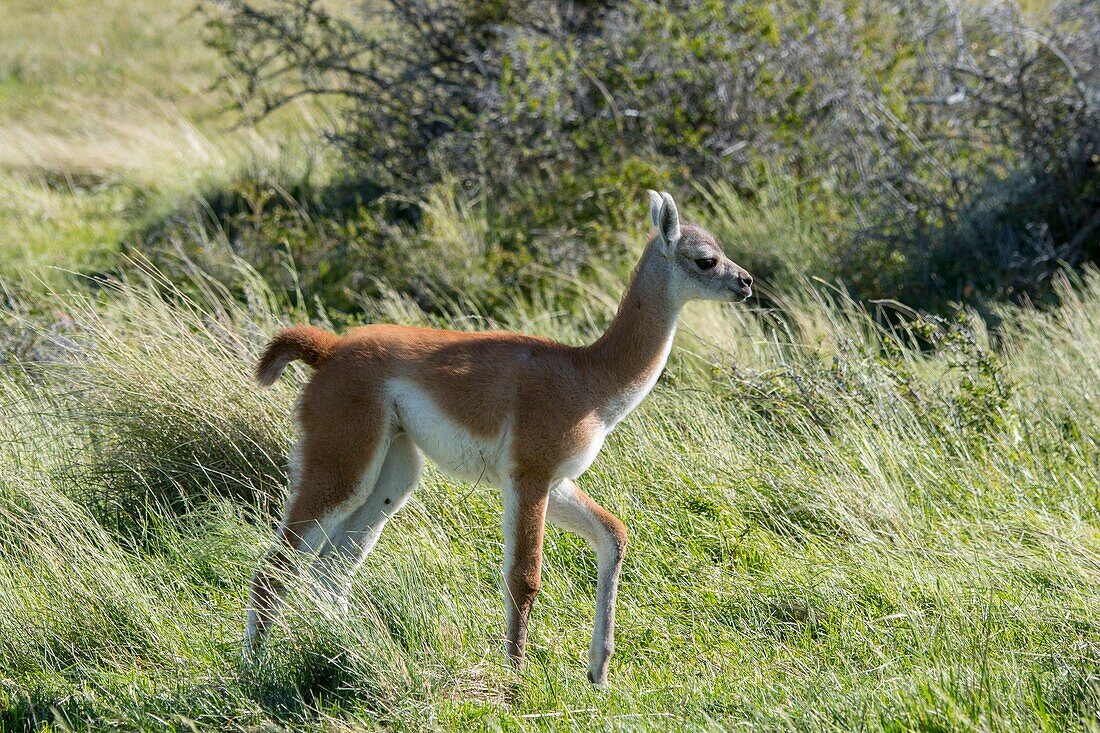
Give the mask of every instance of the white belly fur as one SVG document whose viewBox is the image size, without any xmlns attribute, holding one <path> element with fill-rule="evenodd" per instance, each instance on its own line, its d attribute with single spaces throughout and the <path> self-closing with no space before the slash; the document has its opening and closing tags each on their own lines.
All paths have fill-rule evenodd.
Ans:
<svg viewBox="0 0 1100 733">
<path fill-rule="evenodd" d="M 450 419 L 423 389 L 405 379 L 393 379 L 387 382 L 386 391 L 401 427 L 429 458 L 445 473 L 457 479 L 474 483 L 484 483 L 500 487 L 508 483 L 512 469 L 511 446 L 512 429 L 510 424 L 505 426 L 500 435 L 483 438 L 475 436 Z"/>
</svg>

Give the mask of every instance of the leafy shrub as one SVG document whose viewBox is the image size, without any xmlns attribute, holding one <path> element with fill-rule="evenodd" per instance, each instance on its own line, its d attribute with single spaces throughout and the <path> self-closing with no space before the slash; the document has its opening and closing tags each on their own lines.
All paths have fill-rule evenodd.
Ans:
<svg viewBox="0 0 1100 733">
<path fill-rule="evenodd" d="M 482 198 L 501 249 L 568 271 L 621 250 L 614 235 L 632 222 L 642 188 L 720 182 L 751 198 L 773 171 L 810 191 L 843 191 L 851 219 L 821 222 L 834 246 L 830 269 L 866 297 L 898 296 L 929 303 L 946 298 L 1035 290 L 1060 263 L 1078 264 L 1098 255 L 1096 45 L 1100 16 L 1095 3 L 1071 0 L 1052 11 L 1048 28 L 1032 29 L 1012 4 L 962 5 L 931 0 L 815 4 L 701 1 L 666 3 L 626 0 L 610 3 L 476 3 L 465 0 L 391 0 L 359 15 L 336 15 L 315 0 L 231 1 L 206 5 L 210 42 L 223 53 L 246 110 L 258 118 L 300 96 L 334 95 L 345 99 L 345 124 L 331 134 L 374 187 L 415 200 L 448 175 Z"/>
<path fill-rule="evenodd" d="M 891 174 L 882 179 L 894 199 L 876 202 L 868 224 L 855 234 L 841 254 L 839 271 L 850 274 L 858 290 L 869 295 L 898 297 L 910 302 L 973 298 L 974 294 L 1031 295 L 1044 291 L 1051 275 L 1064 265 L 1077 266 L 1100 257 L 1100 109 L 1098 100 L 1100 17 L 1096 3 L 1070 1 L 1053 6 L 1047 28 L 1030 27 L 1013 3 L 963 9 L 928 2 L 923 13 L 912 14 L 916 71 L 907 91 L 906 115 L 884 114 L 884 128 L 894 128 L 887 146 L 873 146 Z"/>
</svg>

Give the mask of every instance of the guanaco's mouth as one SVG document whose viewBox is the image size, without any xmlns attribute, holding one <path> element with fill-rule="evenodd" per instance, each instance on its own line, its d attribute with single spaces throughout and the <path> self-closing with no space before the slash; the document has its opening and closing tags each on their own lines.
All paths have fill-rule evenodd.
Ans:
<svg viewBox="0 0 1100 733">
<path fill-rule="evenodd" d="M 745 300 L 752 295 L 752 287 L 746 287 L 744 288 L 729 288 L 729 292 L 731 293 L 733 302 L 740 302 Z"/>
</svg>

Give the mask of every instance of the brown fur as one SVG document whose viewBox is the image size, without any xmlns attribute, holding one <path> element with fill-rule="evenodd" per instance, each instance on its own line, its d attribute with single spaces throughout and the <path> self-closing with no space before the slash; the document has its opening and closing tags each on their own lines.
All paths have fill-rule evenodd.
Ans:
<svg viewBox="0 0 1100 733">
<path fill-rule="evenodd" d="M 319 367 L 329 354 L 332 348 L 340 339 L 335 335 L 310 325 L 300 325 L 280 330 L 267 346 L 256 367 L 255 374 L 256 381 L 262 386 L 269 386 L 275 382 L 289 363 L 300 359 L 312 367 Z"/>
<path fill-rule="evenodd" d="M 505 568 L 506 589 L 510 605 L 508 609 L 507 644 L 509 656 L 517 666 L 522 666 L 525 654 L 528 620 L 535 599 L 541 588 L 541 563 L 547 501 L 547 493 L 537 484 L 519 489 L 518 521 L 514 529 L 514 535 L 508 540 L 516 545 L 510 568 Z"/>
<path fill-rule="evenodd" d="M 534 336 L 501 332 L 471 333 L 382 324 L 355 328 L 342 338 L 308 326 L 282 330 L 262 357 L 256 373 L 266 373 L 266 365 L 294 353 L 307 353 L 318 370 L 303 393 L 299 415 L 308 455 L 347 464 L 351 444 L 362 446 L 352 453 L 368 453 L 374 448 L 375 421 L 381 418 L 381 390 L 385 379 L 404 376 L 427 390 L 451 419 L 480 438 L 498 433 L 506 419 L 513 418 L 516 426 L 515 457 L 517 475 L 549 481 L 555 468 L 590 438 L 612 397 L 647 379 L 659 367 L 670 315 L 646 293 L 636 292 L 637 274 L 614 322 L 602 338 L 588 347 L 572 347 Z M 334 494 L 328 500 L 339 503 L 347 496 Z M 360 467 L 365 456 L 350 465 Z"/>
</svg>

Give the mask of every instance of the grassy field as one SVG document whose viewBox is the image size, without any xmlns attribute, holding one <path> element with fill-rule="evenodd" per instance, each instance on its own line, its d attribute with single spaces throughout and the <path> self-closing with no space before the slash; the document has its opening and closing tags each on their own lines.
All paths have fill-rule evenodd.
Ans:
<svg viewBox="0 0 1100 733">
<path fill-rule="evenodd" d="M 581 485 L 626 522 L 632 534 L 619 597 L 617 649 L 607 690 L 592 689 L 584 675 L 594 607 L 595 561 L 583 540 L 551 529 L 524 674 L 513 673 L 502 652 L 500 499 L 493 490 L 449 481 L 433 469 L 356 578 L 350 618 L 342 619 L 298 596 L 263 663 L 242 668 L 239 643 L 248 577 L 268 544 L 285 483 L 284 455 L 293 441 L 292 406 L 304 368 L 266 392 L 250 384 L 250 369 L 262 343 L 278 325 L 306 318 L 304 305 L 275 294 L 246 262 L 232 261 L 234 287 L 201 273 L 175 281 L 137 260 L 122 265 L 120 250 L 149 222 L 249 169 L 299 163 L 315 151 L 315 109 L 298 109 L 260 131 L 232 130 L 206 86 L 215 75 L 186 3 L 15 3 L 0 21 L 0 422 L 0 730 L 742 730 L 1096 730 L 1100 713 L 1100 272 L 1061 281 L 1057 310 L 1002 307 L 989 318 L 929 319 L 898 308 L 892 330 L 823 283 L 795 281 L 774 288 L 774 307 L 689 305 L 668 369 L 649 400 L 615 432 Z M 519 300 L 490 323 L 471 302 L 431 316 L 397 293 L 363 302 L 362 319 L 477 329 L 498 325 L 579 343 L 595 338 L 613 313 L 622 277 L 611 274 L 600 287 L 572 284 L 575 307 L 564 313 L 547 294 Z M 477 236 L 478 213 L 438 206 L 430 231 L 458 239 Z M 776 224 L 734 210 L 713 224 L 727 237 L 759 242 Z M 126 275 L 110 285 L 49 269 L 117 268 Z M 814 236 L 790 214 L 782 225 L 797 241 Z"/>
<path fill-rule="evenodd" d="M 198 193 L 218 187 L 244 170 L 262 169 L 316 153 L 316 123 L 323 110 L 313 105 L 297 105 L 259 129 L 237 129 L 233 116 L 225 114 L 230 98 L 224 89 L 215 90 L 215 56 L 200 43 L 201 26 L 190 1 L 130 2 L 120 0 L 43 2 L 13 0 L 0 17 L 0 265 L 8 278 L 33 272 L 39 278 L 52 267 L 86 269 L 107 265 L 125 240 Z"/>
</svg>

